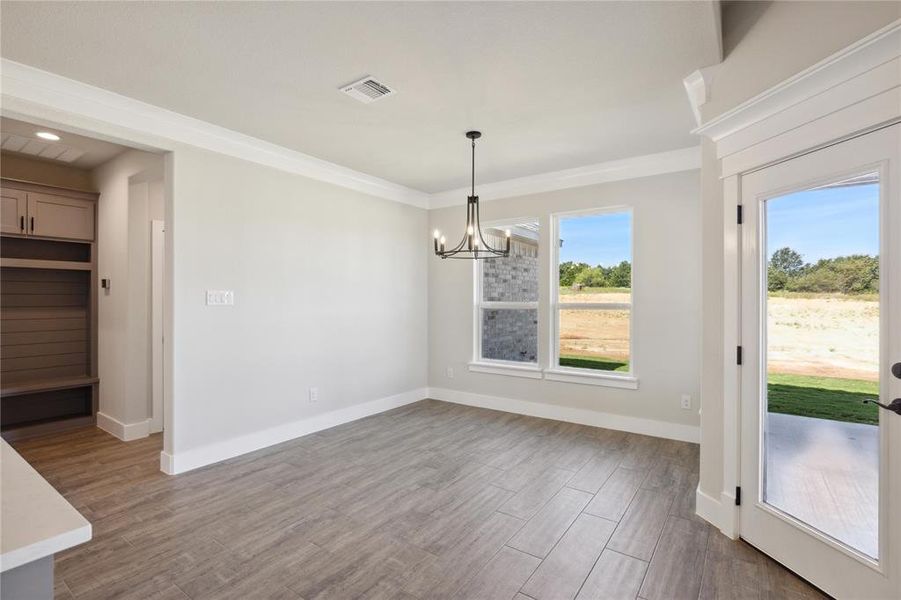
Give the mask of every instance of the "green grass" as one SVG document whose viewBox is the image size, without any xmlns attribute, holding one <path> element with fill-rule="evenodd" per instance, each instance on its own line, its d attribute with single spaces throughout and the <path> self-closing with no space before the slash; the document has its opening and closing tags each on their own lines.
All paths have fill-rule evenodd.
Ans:
<svg viewBox="0 0 901 600">
<path fill-rule="evenodd" d="M 604 358 L 597 358 L 574 355 L 561 355 L 559 359 L 560 366 L 566 367 L 590 369 L 608 371 L 629 372 L 629 367 L 628 362 L 614 359 Z"/>
<path fill-rule="evenodd" d="M 597 294 L 604 293 L 627 293 L 631 292 L 631 288 L 613 287 L 585 287 L 580 290 L 574 290 L 570 287 L 561 285 L 559 291 L 561 295 Z"/>
<path fill-rule="evenodd" d="M 784 290 L 768 291 L 768 297 L 773 297 L 795 299 L 826 299 L 845 300 L 868 301 L 879 301 L 879 293 L 868 293 L 847 294 L 832 292 L 793 292 Z"/>
<path fill-rule="evenodd" d="M 872 404 L 864 404 L 863 399 L 878 399 L 878 384 L 872 381 L 786 374 L 769 374 L 768 379 L 768 412 L 797 415 L 848 422 L 872 424 L 878 424 L 878 407 Z"/>
<path fill-rule="evenodd" d="M 878 384 L 872 381 L 787 374 L 769 374 L 768 379 L 768 412 L 788 414 L 855 423 L 878 425 L 878 407 L 872 404 L 864 404 L 863 399 L 878 399 Z M 559 366 L 607 371 L 629 372 L 629 362 L 610 358 L 598 358 L 575 355 L 560 355 Z"/>
</svg>

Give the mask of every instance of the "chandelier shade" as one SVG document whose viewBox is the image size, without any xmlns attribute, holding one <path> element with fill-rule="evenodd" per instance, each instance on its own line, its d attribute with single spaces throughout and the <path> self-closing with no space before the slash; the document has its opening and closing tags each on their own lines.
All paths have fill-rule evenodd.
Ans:
<svg viewBox="0 0 901 600">
<path fill-rule="evenodd" d="M 466 133 L 466 137 L 471 140 L 472 154 L 472 182 L 471 193 L 467 199 L 467 209 L 466 222 L 462 238 L 456 246 L 447 249 L 445 236 L 437 229 L 434 233 L 434 248 L 435 254 L 443 259 L 468 259 L 475 260 L 508 257 L 510 252 L 511 238 L 511 230 L 505 230 L 505 247 L 501 249 L 494 248 L 486 241 L 481 228 L 479 209 L 479 198 L 475 193 L 474 185 L 475 171 L 475 140 L 481 137 L 481 133 L 477 131 L 470 131 Z"/>
</svg>

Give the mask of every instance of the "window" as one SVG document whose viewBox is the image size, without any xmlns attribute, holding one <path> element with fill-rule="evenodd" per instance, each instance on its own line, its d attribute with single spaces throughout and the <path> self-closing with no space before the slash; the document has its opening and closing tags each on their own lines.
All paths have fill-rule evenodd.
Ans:
<svg viewBox="0 0 901 600">
<path fill-rule="evenodd" d="M 537 219 L 516 223 L 491 225 L 484 230 L 487 242 L 494 247 L 504 247 L 507 229 L 511 231 L 511 249 L 509 258 L 488 259 L 476 261 L 476 321 L 478 330 L 475 339 L 475 362 L 538 367 L 538 320 L 539 270 L 538 247 L 539 229 Z"/>
<path fill-rule="evenodd" d="M 631 338 L 633 316 L 632 305 L 632 209 L 618 208 L 608 210 L 556 216 L 554 220 L 557 242 L 555 250 L 556 259 L 552 287 L 552 348 L 551 373 L 605 376 L 632 380 L 633 372 Z"/>
</svg>

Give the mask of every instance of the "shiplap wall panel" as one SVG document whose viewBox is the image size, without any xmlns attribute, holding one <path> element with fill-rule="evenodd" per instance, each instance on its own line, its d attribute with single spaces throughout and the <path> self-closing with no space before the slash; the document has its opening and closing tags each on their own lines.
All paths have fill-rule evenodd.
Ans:
<svg viewBox="0 0 901 600">
<path fill-rule="evenodd" d="M 0 274 L 0 329 L 3 335 L 0 345 L 0 370 L 6 383 L 28 382 L 88 374 L 90 350 L 89 319 L 89 273 L 80 271 L 3 268 Z"/>
</svg>

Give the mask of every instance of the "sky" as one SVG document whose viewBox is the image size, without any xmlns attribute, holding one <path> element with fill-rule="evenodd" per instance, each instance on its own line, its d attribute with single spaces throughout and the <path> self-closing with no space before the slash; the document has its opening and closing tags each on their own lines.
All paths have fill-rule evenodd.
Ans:
<svg viewBox="0 0 901 600">
<path fill-rule="evenodd" d="M 560 262 L 584 262 L 592 266 L 601 265 L 608 267 L 618 264 L 624 260 L 631 262 L 631 213 L 627 212 L 612 213 L 560 219 L 560 238 L 564 241 L 560 251 Z"/>
<path fill-rule="evenodd" d="M 879 184 L 872 184 L 830 188 L 798 192 L 770 199 L 766 202 L 767 218 L 767 246 L 768 258 L 777 249 L 788 246 L 800 253 L 805 262 L 813 263 L 820 259 L 855 254 L 877 255 L 879 250 Z M 560 219 L 560 236 L 564 243 L 560 250 L 560 262 L 583 262 L 592 265 L 612 266 L 626 260 L 631 261 L 631 213 L 622 212 Z"/>
<path fill-rule="evenodd" d="M 767 200 L 767 246 L 768 258 L 776 250 L 788 246 L 800 253 L 805 262 L 813 263 L 820 259 L 855 254 L 879 255 L 879 194 L 878 183 L 798 192 Z"/>
</svg>

